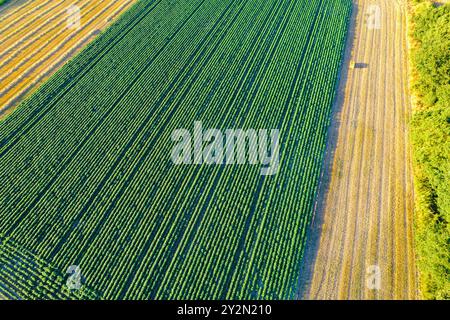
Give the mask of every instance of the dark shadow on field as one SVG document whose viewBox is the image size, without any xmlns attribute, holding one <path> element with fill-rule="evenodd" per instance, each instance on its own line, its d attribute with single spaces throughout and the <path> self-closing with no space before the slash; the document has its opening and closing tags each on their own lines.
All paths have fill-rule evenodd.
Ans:
<svg viewBox="0 0 450 320">
<path fill-rule="evenodd" d="M 361 69 L 368 68 L 368 64 L 366 63 L 355 63 L 354 68 L 357 69 Z"/>
<path fill-rule="evenodd" d="M 343 60 L 336 85 L 337 89 L 335 94 L 335 98 L 330 117 L 330 123 L 327 135 L 327 144 L 324 156 L 317 194 L 314 204 L 314 209 L 313 216 L 308 229 L 305 251 L 301 263 L 298 289 L 296 298 L 308 300 L 315 298 L 310 296 L 310 285 L 313 279 L 314 268 L 320 243 L 321 236 L 324 217 L 324 208 L 331 179 L 334 158 L 337 142 L 340 123 L 340 115 L 345 98 L 345 92 L 347 80 L 351 62 L 356 23 L 356 19 L 358 12 L 357 0 L 352 2 L 352 10 L 347 37 L 345 50 Z M 361 64 L 364 69 L 369 65 L 362 63 L 355 63 L 354 68 Z"/>
</svg>

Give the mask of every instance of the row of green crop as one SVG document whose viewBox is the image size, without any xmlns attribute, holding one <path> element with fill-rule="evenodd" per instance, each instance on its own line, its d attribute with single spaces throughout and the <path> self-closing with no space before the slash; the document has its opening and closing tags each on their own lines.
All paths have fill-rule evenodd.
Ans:
<svg viewBox="0 0 450 320">
<path fill-rule="evenodd" d="M 109 136 L 104 136 L 107 137 Z M 138 104 L 137 106 L 139 106 Z M 127 109 L 126 111 L 128 111 Z"/>
<path fill-rule="evenodd" d="M 138 97 L 134 92 L 128 92 L 129 84 L 137 79 L 135 70 L 142 69 L 151 62 L 152 56 L 157 54 L 157 50 L 153 51 L 152 46 L 162 46 L 166 44 L 166 33 L 162 34 L 158 43 L 152 36 L 145 37 L 146 33 L 161 22 L 151 18 L 145 18 L 150 21 L 149 26 L 142 22 L 146 29 L 141 30 L 135 29 L 109 51 L 107 56 L 94 66 L 85 77 L 76 83 L 76 88 L 70 91 L 58 102 L 57 107 L 63 104 L 64 108 L 55 108 L 44 117 L 39 119 L 27 134 L 33 137 L 40 137 L 35 143 L 29 143 L 24 147 L 15 145 L 9 152 L 2 157 L 1 161 L 8 162 L 22 163 L 24 170 L 19 166 L 7 168 L 2 172 L 2 176 L 6 176 L 6 183 L 8 183 L 8 174 L 13 174 L 20 170 L 21 174 L 19 181 L 14 181 L 15 195 L 23 195 L 20 204 L 12 203 L 15 207 L 9 210 L 26 212 L 26 206 L 30 205 L 29 196 L 36 196 L 35 188 L 40 190 L 58 170 L 65 169 L 64 165 L 71 155 L 70 150 L 76 150 L 82 141 L 88 141 L 95 132 L 100 132 L 109 114 L 120 111 L 114 106 L 121 101 L 125 92 L 132 97 Z M 172 20 L 168 32 L 173 31 L 177 26 L 177 20 Z M 159 14 L 168 10 L 168 7 L 162 7 Z M 134 114 L 127 110 L 127 117 L 133 117 Z M 55 140 L 56 133 L 64 138 Z M 131 50 L 132 54 L 128 53 L 124 58 L 125 50 Z M 148 72 L 162 74 L 157 70 L 152 70 Z M 14 148 L 21 148 L 19 154 Z M 116 72 L 124 76 L 118 78 Z M 114 127 L 112 131 L 117 131 L 118 127 Z M 99 152 L 96 156 L 103 156 Z M 8 214 L 8 207 L 4 214 Z M 140 104 L 135 104 L 136 109 Z M 110 137 L 115 138 L 114 133 Z"/>
<path fill-rule="evenodd" d="M 2 210 L 2 212 L 3 212 L 3 211 Z M 25 235 L 26 235 L 26 234 L 25 233 Z"/>
<path fill-rule="evenodd" d="M 160 141 L 164 142 L 168 145 L 169 144 L 168 140 L 168 136 L 170 136 L 170 130 L 166 130 L 164 134 L 167 134 L 167 139 L 161 138 Z M 190 108 L 191 104 L 186 102 L 187 103 L 183 103 L 184 107 L 188 109 L 196 110 L 196 108 Z M 190 86 L 192 87 L 192 85 L 196 85 L 196 81 L 191 80 L 191 82 Z M 166 151 L 161 154 L 162 157 L 165 157 L 164 154 L 167 154 L 168 151 Z M 223 92 L 224 96 L 229 91 L 225 89 Z M 191 95 L 192 99 L 196 99 L 197 95 Z M 206 94 L 208 92 L 208 88 L 202 87 L 204 88 Z M 174 119 L 174 124 L 175 124 L 179 121 L 178 119 Z M 145 175 L 140 179 L 145 179 L 146 176 L 152 176 L 150 175 Z M 138 234 L 136 240 L 138 240 L 141 238 Z M 183 112 L 179 112 L 180 116 L 181 115 L 185 114 Z M 176 200 L 173 204 L 173 206 L 177 204 Z M 207 74 L 209 73 L 204 73 L 205 76 L 209 75 Z M 209 71 L 210 69 L 208 68 L 204 68 Z M 138 183 L 137 185 L 139 186 L 142 184 Z M 155 149 L 159 149 L 156 146 Z M 133 194 L 132 190 L 131 192 L 130 190 L 131 194 Z M 134 193 L 137 195 L 140 193 Z M 173 216 L 177 217 L 177 214 Z M 168 224 L 170 226 L 174 224 Z M 141 249 L 141 246 L 137 247 Z M 176 223 L 175 225 L 179 227 Z M 178 106 L 178 107 L 182 107 L 182 106 Z M 217 62 L 218 61 L 214 62 L 217 63 Z M 188 92 L 190 91 L 185 91 Z"/>
<path fill-rule="evenodd" d="M 227 276 L 240 268 L 235 268 L 233 259 L 234 253 L 240 251 L 240 239 L 246 231 L 245 218 L 253 214 L 252 204 L 257 196 L 259 178 L 255 173 L 255 168 L 246 167 L 229 175 L 223 175 L 217 182 L 211 179 L 205 190 L 214 190 L 215 194 L 220 195 L 226 191 L 231 181 L 235 187 L 233 191 L 240 196 L 234 202 L 240 206 L 239 210 L 234 209 L 225 201 L 210 203 L 211 213 L 202 220 L 199 226 L 189 233 L 195 235 L 193 242 L 199 244 L 191 249 L 194 253 L 179 255 L 177 260 L 184 260 L 183 264 L 179 261 L 175 261 L 170 264 L 174 267 L 180 265 L 190 267 L 185 272 L 182 268 L 179 272 L 167 272 L 172 282 L 160 286 L 171 290 L 160 290 L 161 297 L 174 296 L 183 296 L 186 291 L 196 290 L 194 296 L 203 295 L 221 296 L 223 291 L 229 289 L 230 294 L 234 294 L 233 290 L 228 287 Z M 264 123 L 269 127 L 278 127 L 278 120 L 272 113 L 286 97 L 289 92 L 281 88 L 274 90 L 269 87 L 257 88 L 263 80 L 273 79 L 277 76 L 281 76 L 286 80 L 282 83 L 288 87 L 293 78 L 293 68 L 284 69 L 279 65 L 276 73 L 270 73 L 266 70 L 259 72 L 258 77 L 250 84 L 256 84 L 252 89 L 250 96 L 252 100 L 244 100 L 237 102 L 237 108 L 245 115 L 235 126 L 240 127 L 264 127 Z M 265 66 L 273 67 L 280 62 L 286 67 L 287 61 L 291 61 L 294 55 L 289 59 L 278 60 L 274 54 L 286 52 L 276 43 L 284 36 L 290 35 L 283 32 L 283 26 L 286 26 L 294 12 L 293 7 L 287 12 L 282 14 L 277 18 L 281 21 L 274 21 L 277 31 L 276 38 L 269 38 L 270 49 L 262 51 L 268 53 L 263 55 L 264 61 L 260 64 L 261 70 Z M 203 257 L 196 252 L 201 247 L 213 252 L 210 258 L 227 255 L 227 260 L 232 259 L 228 265 L 219 265 L 214 261 L 204 261 Z M 214 238 L 224 225 L 232 225 L 236 228 L 224 234 L 220 242 L 225 244 L 222 246 L 215 246 Z M 201 278 L 195 278 L 199 270 L 214 266 L 211 274 L 206 274 Z M 245 182 L 250 176 L 253 180 L 252 187 L 247 186 L 247 190 L 239 190 L 240 186 L 246 186 Z M 190 279 L 181 281 L 183 273 L 192 275 Z M 185 246 L 189 248 L 190 242 L 186 236 Z M 205 234 L 195 231 L 207 229 Z M 270 90 L 265 98 L 262 92 Z M 313 8 L 303 13 L 307 14 L 311 12 Z M 289 78 L 286 71 L 292 72 Z M 279 97 L 281 92 L 285 98 Z M 285 23 L 280 26 L 277 22 Z M 208 277 L 212 277 L 208 284 Z M 309 19 L 304 19 L 310 23 Z M 287 41 L 295 40 L 291 38 Z M 292 47 L 297 47 L 292 43 Z"/>
<path fill-rule="evenodd" d="M 232 297 L 294 297 L 299 265 L 323 152 L 325 136 L 345 34 L 350 2 L 258 1 L 230 1 L 193 2 L 181 1 L 140 22 L 136 32 L 131 32 L 119 42 L 97 63 L 85 74 L 68 92 L 60 95 L 53 107 L 43 106 L 37 122 L 22 106 L 5 131 L 25 138 L 5 144 L 0 162 L 7 168 L 2 178 L 7 185 L 1 204 L 6 221 L 0 227 L 25 247 L 62 269 L 72 264 L 79 264 L 85 273 L 87 284 L 107 298 Z M 282 172 L 274 178 L 261 178 L 259 167 L 190 166 L 174 167 L 169 158 L 171 146 L 170 135 L 175 128 L 191 128 L 195 120 L 202 120 L 205 127 L 282 128 Z M 148 30 L 154 30 L 156 22 L 165 24 L 158 38 L 146 38 Z M 135 59 L 131 63 L 122 42 L 129 44 Z M 331 10 L 340 10 L 343 14 L 332 19 Z M 122 66 L 128 63 L 129 74 L 123 75 Z M 14 124 L 27 130 L 14 133 Z M 110 90 L 101 91 L 96 88 L 103 86 Z M 163 13 L 166 20 L 156 20 Z M 7 166 L 14 161 L 16 167 Z"/>
<path fill-rule="evenodd" d="M 332 12 L 341 12 L 343 17 L 348 17 L 349 7 L 334 2 L 318 14 L 316 27 L 312 34 L 312 39 L 324 39 L 321 46 L 311 46 L 307 48 L 305 61 L 299 73 L 304 75 L 305 83 L 298 82 L 304 87 L 298 87 L 299 97 L 294 103 L 297 107 L 285 122 L 286 130 L 290 131 L 288 137 L 292 142 L 286 141 L 286 149 L 282 157 L 282 170 L 277 178 L 283 179 L 277 184 L 283 184 L 285 193 L 277 194 L 278 185 L 274 182 L 268 192 L 269 198 L 266 203 L 261 203 L 261 207 L 255 210 L 261 213 L 260 220 L 249 226 L 249 230 L 256 230 L 252 233 L 253 239 L 247 239 L 248 246 L 255 246 L 249 259 L 243 256 L 237 270 L 247 267 L 247 271 L 242 273 L 245 277 L 235 281 L 235 290 L 242 288 L 240 297 L 247 298 L 250 288 L 258 288 L 256 297 L 281 298 L 278 291 L 290 293 L 290 298 L 295 298 L 299 264 L 293 264 L 288 268 L 279 271 L 280 258 L 287 261 L 300 261 L 306 237 L 306 232 L 312 209 L 312 201 L 318 181 L 330 110 L 334 95 L 335 84 L 322 73 L 326 68 L 336 76 L 338 73 L 346 30 L 346 19 L 328 19 Z M 278 247 L 275 251 L 268 242 L 263 241 L 265 234 L 270 234 L 287 242 L 291 241 L 296 244 L 288 248 Z M 331 50 L 337 38 L 341 44 L 340 50 Z M 302 167 L 297 174 L 292 174 L 291 169 Z M 302 123 L 299 127 L 295 129 L 295 123 Z M 257 270 L 267 270 L 259 275 Z M 259 289 L 258 282 L 262 283 Z M 309 82 L 314 85 L 309 87 Z M 239 284 L 244 282 L 245 286 Z"/>
<path fill-rule="evenodd" d="M 191 78 L 187 88 L 185 89 L 183 94 L 189 93 L 193 99 L 196 96 L 192 94 L 188 89 L 188 88 L 192 88 L 193 85 L 195 85 L 195 80 L 194 82 Z M 131 190 L 128 188 L 126 193 L 129 195 L 140 197 L 139 194 L 147 194 L 145 193 L 136 193 Z M 112 210 L 111 205 L 109 204 L 114 203 L 114 199 L 109 199 L 111 200 L 105 201 L 103 202 L 110 207 L 106 210 Z M 117 192 L 106 192 L 105 191 L 104 196 L 110 197 L 110 196 L 114 197 L 116 193 Z M 135 241 L 143 240 L 141 235 L 138 233 L 133 237 L 137 240 Z M 124 215 L 131 214 L 120 209 L 117 209 L 117 212 L 121 212 L 119 213 Z M 144 148 L 142 153 L 148 154 L 150 149 Z M 153 180 L 153 178 L 153 176 L 148 174 L 141 177 L 145 179 L 151 176 Z M 141 249 L 143 245 L 142 244 L 138 246 L 136 246 L 137 251 Z M 214 52 L 214 47 L 208 49 L 212 52 Z M 134 172 L 138 172 L 132 167 L 131 166 L 130 170 L 134 170 Z M 111 217 L 112 218 L 117 217 L 117 213 Z M 154 123 L 153 122 L 149 122 L 149 126 L 150 126 Z M 189 107 L 189 104 L 186 104 L 185 107 Z M 168 152 L 168 151 L 164 152 L 167 156 Z M 170 142 L 166 140 L 166 144 Z M 139 155 L 137 159 L 141 159 Z M 209 70 L 211 69 L 204 68 L 204 69 Z M 148 130 L 152 127 L 145 129 Z M 137 185 L 142 186 L 140 183 Z M 199 55 L 200 58 L 203 55 Z M 175 106 L 171 107 L 175 109 Z M 170 115 L 164 115 L 168 117 Z M 155 162 L 156 164 L 161 162 Z M 182 115 L 181 111 L 179 114 Z M 133 158 L 136 158 L 136 157 L 133 156 Z M 146 227 L 147 223 L 145 223 Z M 192 76 L 195 77 L 195 75 Z M 123 164 L 126 165 L 126 163 Z M 205 58 L 207 57 L 206 55 Z"/>
<path fill-rule="evenodd" d="M 92 154 L 95 156 L 97 156 L 97 154 Z M 109 136 L 104 136 L 107 138 Z M 127 111 L 129 111 L 128 109 Z M 139 106 L 139 105 L 138 104 L 138 106 Z M 145 110 L 144 109 L 144 111 L 145 111 Z"/>
<path fill-rule="evenodd" d="M 243 82 L 233 82 L 233 79 L 242 79 L 249 67 L 255 63 L 256 57 L 252 54 L 257 50 L 255 46 L 265 33 L 260 27 L 264 27 L 271 18 L 262 19 L 261 12 L 254 12 L 250 9 L 254 3 L 250 3 L 246 8 L 245 14 L 253 14 L 258 13 L 258 28 L 252 30 L 245 39 L 247 45 L 240 45 L 235 39 L 242 31 L 242 24 L 236 24 L 228 31 L 227 38 L 235 40 L 231 42 L 223 39 L 223 43 L 232 43 L 232 47 L 246 49 L 242 53 L 246 62 L 240 65 L 231 63 L 234 73 L 228 72 L 222 83 L 222 87 L 217 87 L 214 82 L 210 84 L 210 88 L 202 85 L 218 61 L 210 59 L 209 66 L 199 69 L 195 78 L 190 81 L 190 87 L 197 86 L 196 91 L 202 90 L 201 94 L 194 92 L 190 93 L 190 98 L 177 107 L 183 108 L 178 114 L 178 118 L 170 118 L 170 127 L 175 128 L 179 122 L 184 122 L 189 125 L 189 118 L 203 111 L 208 112 L 208 116 L 200 116 L 204 120 L 214 117 L 220 117 L 219 119 L 226 117 L 226 112 L 214 112 L 214 108 L 203 109 L 204 103 L 195 108 L 195 99 L 205 99 L 209 95 L 213 94 L 211 105 L 227 100 L 231 102 L 223 102 L 222 107 L 231 114 L 240 108 L 227 108 L 228 104 L 236 99 L 235 93 L 242 91 Z M 181 175 L 196 180 L 190 182 L 186 180 L 182 182 L 186 190 L 184 195 L 176 195 L 172 201 L 164 204 L 164 211 L 171 212 L 173 216 L 167 216 L 164 222 L 164 229 L 160 228 L 164 234 L 164 243 L 158 244 L 161 249 L 165 246 L 172 248 L 168 254 L 162 249 L 157 250 L 145 259 L 149 262 L 154 261 L 151 265 L 151 269 L 146 268 L 146 262 L 142 263 L 137 273 L 139 277 L 135 285 L 128 290 L 128 297 L 133 296 L 133 288 L 139 288 L 143 286 L 141 290 L 149 292 L 155 292 L 159 285 L 160 280 L 166 273 L 159 271 L 168 269 L 161 264 L 166 265 L 172 261 L 173 251 L 178 238 L 182 236 L 182 230 L 186 228 L 186 218 L 181 208 L 192 200 L 192 196 L 199 193 L 201 189 L 208 190 L 201 185 L 206 181 L 198 173 L 183 167 L 185 173 Z M 156 150 L 161 150 L 160 158 L 164 158 L 168 151 L 164 145 L 168 143 L 171 130 L 164 130 L 164 136 L 159 139 L 159 145 L 154 146 Z M 164 172 L 160 179 L 167 177 L 166 181 L 173 181 L 175 177 L 180 175 L 180 170 L 174 171 L 169 163 L 165 168 Z M 160 197 L 169 192 L 173 194 L 177 189 L 167 184 L 155 197 Z M 266 13 L 269 8 L 271 17 L 280 4 L 270 3 L 265 7 Z M 159 175 L 154 163 L 146 165 L 152 170 L 149 176 Z M 233 53 L 229 46 L 222 46 L 217 49 L 225 54 L 229 52 Z M 157 211 L 161 204 L 155 199 L 152 204 Z M 142 180 L 146 176 L 142 176 L 134 186 L 140 187 Z M 198 212 L 193 208 L 188 210 L 194 215 Z M 149 275 L 154 280 L 150 283 L 146 283 Z M 255 19 L 247 19 L 243 16 L 238 17 L 251 22 Z M 224 69 L 218 68 L 218 72 L 224 73 Z M 194 107 L 188 108 L 192 103 Z M 220 124 L 223 120 L 217 120 Z"/>
<path fill-rule="evenodd" d="M 212 296 L 220 296 L 220 290 L 226 287 L 217 280 L 214 287 L 208 287 L 208 281 L 201 280 L 211 278 L 216 275 L 207 272 L 198 273 L 199 269 L 213 268 L 220 272 L 233 263 L 226 257 L 227 265 L 220 264 L 215 261 L 208 263 L 197 249 L 209 247 L 208 250 L 210 258 L 217 257 L 216 252 L 219 250 L 231 257 L 238 248 L 237 241 L 242 232 L 242 218 L 246 211 L 250 209 L 251 191 L 258 177 L 255 173 L 255 168 L 249 168 L 253 174 L 249 175 L 241 169 L 236 177 L 236 172 L 226 175 L 223 168 L 215 167 L 208 175 L 207 183 L 203 188 L 206 192 L 195 201 L 199 206 L 191 210 L 194 214 L 178 247 L 178 251 L 174 253 L 174 257 L 171 261 L 159 290 L 156 294 L 157 298 L 170 297 L 176 297 L 191 291 L 194 297 L 198 295 L 194 290 L 200 290 L 204 294 Z M 247 81 L 237 88 L 238 92 L 243 91 L 248 93 L 244 98 L 238 99 L 233 95 L 234 99 L 226 103 L 225 106 L 230 105 L 230 112 L 225 119 L 215 120 L 213 124 L 219 123 L 226 127 L 230 124 L 237 127 L 249 127 L 248 124 L 255 127 L 260 127 L 260 122 L 268 122 L 272 118 L 264 116 L 263 111 L 274 109 L 270 108 L 259 109 L 254 95 L 262 91 L 256 89 L 259 85 L 258 77 L 252 76 L 252 72 L 267 76 L 262 70 L 269 65 L 268 60 L 272 54 L 270 48 L 260 50 L 249 62 L 245 77 Z M 280 22 L 286 23 L 292 10 L 292 4 L 285 3 L 283 8 L 279 8 L 277 19 L 272 19 L 267 27 L 278 31 L 273 37 L 262 31 L 260 36 L 266 41 L 258 40 L 258 44 L 272 47 L 275 43 L 275 37 L 281 38 Z M 223 195 L 228 182 L 233 179 L 235 187 L 233 191 L 240 197 L 233 201 L 243 209 L 238 210 L 225 201 L 221 204 L 228 204 L 226 211 L 217 210 L 218 203 L 214 203 L 212 197 Z M 235 230 L 226 230 L 221 236 L 220 247 L 213 239 L 222 233 L 212 229 L 213 225 L 224 226 L 235 225 Z M 253 180 L 251 185 L 247 186 L 250 192 L 240 192 L 239 187 L 247 185 L 239 183 L 242 177 L 248 183 L 249 176 Z M 188 270 L 179 269 L 174 272 L 174 268 L 185 266 Z M 270 97 L 266 97 L 267 106 L 271 105 Z M 215 277 L 223 282 L 225 277 Z M 208 208 L 208 214 L 201 213 Z M 195 185 L 198 181 L 193 181 L 190 185 Z M 181 275 L 189 275 L 188 280 Z M 201 285 L 196 285 L 194 281 L 198 281 Z M 237 240 L 231 243 L 232 238 Z M 242 123 L 244 119 L 247 124 Z M 237 117 L 239 113 L 243 115 Z M 215 193 L 211 197 L 210 193 Z M 231 220 L 223 221 L 227 218 Z M 199 273 L 203 277 L 198 277 Z"/>
<path fill-rule="evenodd" d="M 123 44 L 121 42 L 126 36 L 130 37 L 130 33 L 136 33 L 140 23 L 150 15 L 161 2 L 161 0 L 156 1 L 139 1 L 120 18 L 104 33 L 94 41 L 89 44 L 83 51 L 57 72 L 32 95 L 22 103 L 20 108 L 11 115 L 2 121 L 2 125 L 0 128 L 0 155 L 4 155 L 10 149 L 26 134 L 49 112 L 54 108 L 57 103 L 69 93 L 80 80 L 85 79 L 89 72 L 94 68 L 99 68 L 98 63 L 101 62 L 100 68 L 107 69 L 108 63 L 104 58 L 109 54 L 113 57 L 117 56 L 121 49 L 124 50 L 130 42 Z M 142 43 L 141 39 L 135 36 L 135 41 Z M 108 64 L 114 63 L 116 59 L 110 59 Z M 134 44 L 129 47 L 130 50 L 134 50 Z M 91 77 L 87 83 L 94 83 Z M 120 69 L 119 72 L 128 69 Z M 90 92 L 83 92 L 86 95 Z M 158 24 L 153 27 L 157 28 Z M 88 86 L 83 89 L 88 89 Z"/>
</svg>

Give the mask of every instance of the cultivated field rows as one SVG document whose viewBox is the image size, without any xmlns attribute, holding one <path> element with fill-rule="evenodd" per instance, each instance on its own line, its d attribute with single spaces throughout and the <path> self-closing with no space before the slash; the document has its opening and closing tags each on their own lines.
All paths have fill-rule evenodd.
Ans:
<svg viewBox="0 0 450 320">
<path fill-rule="evenodd" d="M 95 0 L 60 0 L 54 1 L 42 0 L 18 2 L 13 1 L 3 7 L 0 12 L 0 116 L 10 112 L 28 94 L 78 52 L 121 13 L 125 11 L 136 0 L 109 0 L 105 1 Z M 79 28 L 71 27 L 70 20 L 71 14 L 69 9 L 75 5 L 80 11 L 80 23 Z"/>
<path fill-rule="evenodd" d="M 297 295 L 300 264 L 317 188 L 350 12 L 350 1 L 214 0 L 140 1 L 120 18 L 117 23 L 47 82 L 0 125 L 0 181 L 5 188 L 0 197 L 0 232 L 4 237 L 3 246 L 11 246 L 2 263 L 13 269 L 16 254 L 21 253 L 27 261 L 36 256 L 48 268 L 54 279 L 60 279 L 69 265 L 79 265 L 85 276 L 88 297 L 122 298 L 293 298 Z M 259 165 L 175 166 L 171 160 L 171 133 L 178 128 L 190 129 L 198 119 L 208 128 L 277 128 L 282 138 L 279 172 L 273 176 L 261 176 Z M 55 299 L 54 287 L 64 286 L 61 280 L 43 287 L 41 277 L 34 276 L 29 287 L 20 279 L 10 279 L 15 273 L 0 276 L 0 282 L 17 283 L 11 290 L 21 297 L 38 294 Z"/>
<path fill-rule="evenodd" d="M 312 271 L 312 280 L 307 298 L 316 299 L 416 299 L 418 291 L 413 240 L 413 185 L 407 123 L 411 114 L 411 108 L 408 84 L 408 67 L 406 37 L 406 1 L 378 0 L 355 0 L 354 36 L 350 58 L 356 63 L 355 69 L 344 70 L 346 77 L 341 84 L 343 93 L 338 102 L 335 124 L 336 135 L 330 140 L 337 139 L 336 149 L 331 141 L 327 157 L 333 160 L 332 165 L 324 175 L 331 182 L 322 188 L 312 232 L 321 233 L 320 245 Z M 368 20 L 374 4 L 381 9 L 381 29 L 370 28 Z M 378 289 L 369 286 L 370 277 L 379 271 L 381 285 Z"/>
</svg>

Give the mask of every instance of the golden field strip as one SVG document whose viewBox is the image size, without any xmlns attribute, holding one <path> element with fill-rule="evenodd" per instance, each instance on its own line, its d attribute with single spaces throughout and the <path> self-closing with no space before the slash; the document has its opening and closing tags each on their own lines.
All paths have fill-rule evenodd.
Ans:
<svg viewBox="0 0 450 320">
<path fill-rule="evenodd" d="M 320 193 L 311 233 L 317 235 L 315 248 L 306 253 L 305 262 L 310 263 L 307 288 L 302 293 L 303 299 L 418 299 L 418 289 L 413 238 L 413 181 L 408 133 L 408 123 L 411 113 L 411 105 L 408 84 L 407 34 L 406 23 L 407 8 L 406 1 L 390 0 L 355 0 L 352 26 L 353 34 L 349 40 L 346 66 L 342 73 L 341 85 L 330 135 L 333 142 L 328 149 L 325 164 L 324 181 Z M 380 8 L 380 29 L 374 28 L 371 16 L 374 12 L 374 6 Z M 373 276 L 379 271 L 380 286 L 378 290 L 371 287 Z"/>
<path fill-rule="evenodd" d="M 100 32 L 131 5 L 136 0 L 55 0 L 35 0 L 33 1 L 12 1 L 0 8 L 0 116 L 7 114 L 28 94 L 58 69 L 64 63 L 80 50 Z M 81 20 L 78 28 L 71 27 L 70 22 L 72 5 L 79 9 Z"/>
</svg>

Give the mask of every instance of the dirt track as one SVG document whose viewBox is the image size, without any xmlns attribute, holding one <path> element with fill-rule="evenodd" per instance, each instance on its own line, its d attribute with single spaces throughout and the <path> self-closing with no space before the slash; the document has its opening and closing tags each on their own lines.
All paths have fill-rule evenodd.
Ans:
<svg viewBox="0 0 450 320">
<path fill-rule="evenodd" d="M 28 94 L 95 37 L 98 32 L 103 29 L 132 4 L 135 0 L 110 0 L 106 1 L 94 0 L 35 0 L 33 1 L 12 1 L 0 9 L 0 117 L 13 109 L 24 96 Z M 67 21 L 70 15 L 68 8 L 72 5 L 76 5 L 80 10 L 80 28 L 71 28 Z"/>
<path fill-rule="evenodd" d="M 325 161 L 325 170 L 311 232 L 311 244 L 306 254 L 303 280 L 306 284 L 300 296 L 307 299 L 416 299 L 418 294 L 413 241 L 413 184 L 407 126 L 411 108 L 408 84 L 406 13 L 406 5 L 404 0 L 355 0 L 353 19 L 345 67 L 342 72 L 339 96 L 336 103 L 333 124 L 330 130 L 330 141 Z M 374 19 L 377 10 L 370 5 L 379 6 L 381 15 L 379 30 Z M 378 290 L 375 275 L 379 270 L 380 285 Z M 355 69 L 349 67 L 351 59 L 355 64 Z"/>
</svg>

